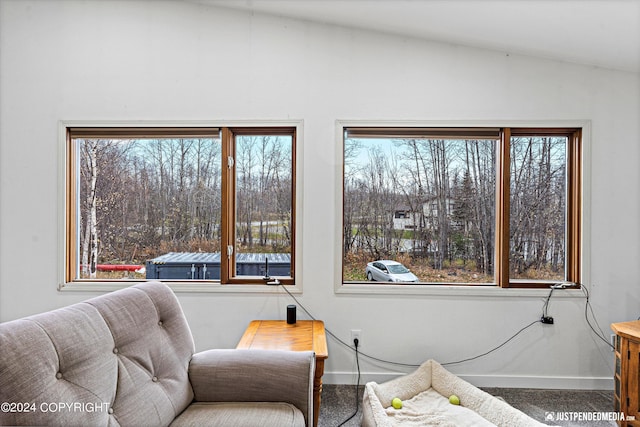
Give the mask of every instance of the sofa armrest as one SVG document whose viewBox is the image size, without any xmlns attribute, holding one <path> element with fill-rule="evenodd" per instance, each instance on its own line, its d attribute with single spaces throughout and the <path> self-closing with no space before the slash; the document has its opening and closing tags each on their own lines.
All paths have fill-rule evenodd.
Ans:
<svg viewBox="0 0 640 427">
<path fill-rule="evenodd" d="M 315 353 L 311 351 L 298 352 L 290 351 L 242 349 L 215 349 L 194 354 L 189 365 L 189 378 L 193 389 L 195 401 L 204 402 L 289 402 L 302 411 L 308 425 L 313 419 L 313 383 L 315 368 Z"/>
</svg>

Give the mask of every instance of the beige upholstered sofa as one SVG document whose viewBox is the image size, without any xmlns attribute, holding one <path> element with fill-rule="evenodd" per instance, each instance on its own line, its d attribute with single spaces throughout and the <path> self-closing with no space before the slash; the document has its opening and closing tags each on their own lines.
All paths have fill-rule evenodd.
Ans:
<svg viewBox="0 0 640 427">
<path fill-rule="evenodd" d="M 195 353 L 193 338 L 176 296 L 166 284 L 144 283 L 53 311 L 0 324 L 0 425 L 129 426 L 205 425 L 226 426 L 304 426 L 313 424 L 313 377 L 315 364 L 313 352 L 258 351 L 254 350 L 212 350 Z"/>
</svg>

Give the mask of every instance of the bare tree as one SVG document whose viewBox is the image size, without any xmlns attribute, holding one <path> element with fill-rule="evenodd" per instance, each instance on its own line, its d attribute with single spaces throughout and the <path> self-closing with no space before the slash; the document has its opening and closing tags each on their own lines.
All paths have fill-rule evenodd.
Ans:
<svg viewBox="0 0 640 427">
<path fill-rule="evenodd" d="M 98 140 L 88 140 L 82 145 L 81 156 L 81 168 L 82 180 L 85 187 L 84 206 L 82 210 L 84 213 L 84 221 L 81 221 L 84 228 L 84 234 L 82 247 L 81 264 L 84 277 L 95 278 L 98 252 L 97 217 L 97 196 L 96 189 L 98 173 L 97 161 L 98 151 Z"/>
</svg>

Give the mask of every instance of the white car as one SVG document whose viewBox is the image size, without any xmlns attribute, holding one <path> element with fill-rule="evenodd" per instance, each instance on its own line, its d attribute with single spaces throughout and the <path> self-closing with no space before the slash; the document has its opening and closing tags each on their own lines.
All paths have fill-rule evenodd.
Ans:
<svg viewBox="0 0 640 427">
<path fill-rule="evenodd" d="M 380 260 L 368 263 L 365 269 L 365 273 L 369 281 L 396 282 L 419 282 L 418 278 L 408 269 L 401 263 L 391 260 Z"/>
</svg>

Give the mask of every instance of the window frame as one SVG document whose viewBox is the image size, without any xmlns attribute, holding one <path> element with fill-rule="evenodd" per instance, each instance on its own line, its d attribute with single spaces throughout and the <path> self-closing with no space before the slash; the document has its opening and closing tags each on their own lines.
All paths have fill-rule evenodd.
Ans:
<svg viewBox="0 0 640 427">
<path fill-rule="evenodd" d="M 233 255 L 236 253 L 235 245 L 236 227 L 235 215 L 236 207 L 236 168 L 235 136 L 264 135 L 267 131 L 269 135 L 292 136 L 292 197 L 291 258 L 291 278 L 278 278 L 283 285 L 293 285 L 295 281 L 295 253 L 294 248 L 296 240 L 296 196 L 296 134 L 295 129 L 288 127 L 223 127 L 221 132 L 222 148 L 222 159 L 234 158 L 234 167 L 223 168 L 222 181 L 222 198 L 228 202 L 223 204 L 221 225 L 222 229 L 222 242 L 227 243 L 227 245 L 221 244 L 221 248 L 227 247 L 230 242 L 233 247 Z M 225 284 L 265 284 L 265 280 L 259 277 L 251 276 L 238 276 L 228 274 L 236 271 L 236 256 L 230 256 L 227 251 L 221 249 L 221 272 L 220 283 Z M 222 268 L 223 263 L 227 268 Z"/>
<path fill-rule="evenodd" d="M 589 216 L 584 207 L 588 205 L 588 194 L 590 146 L 590 121 L 539 121 L 517 122 L 509 121 L 495 122 L 491 121 L 469 122 L 446 121 L 442 122 L 416 121 L 380 121 L 338 120 L 336 124 L 336 139 L 340 142 L 337 154 L 340 166 L 339 217 L 336 232 L 340 246 L 336 260 L 338 264 L 336 293 L 431 294 L 492 295 L 498 290 L 503 293 L 523 295 L 539 295 L 539 289 L 547 289 L 558 281 L 509 281 L 509 183 L 504 181 L 510 179 L 510 136 L 530 135 L 541 136 L 567 136 L 567 164 L 566 267 L 566 284 L 578 289 L 587 283 L 589 278 L 586 266 L 590 257 L 588 228 Z M 392 129 L 397 128 L 435 128 L 440 135 L 447 135 L 447 129 L 460 130 L 462 135 L 473 129 L 484 128 L 499 128 L 500 134 L 497 144 L 496 185 L 495 282 L 487 284 L 446 283 L 396 284 L 388 283 L 372 284 L 362 281 L 343 281 L 344 238 L 343 234 L 344 208 L 344 159 L 345 135 L 348 128 Z M 504 260 L 506 255 L 507 262 L 498 262 L 498 256 Z"/>
<path fill-rule="evenodd" d="M 236 254 L 235 231 L 235 135 L 287 135 L 292 137 L 291 166 L 292 170 L 291 217 L 291 252 L 290 277 L 284 278 L 279 275 L 278 280 L 295 292 L 301 292 L 302 287 L 296 279 L 300 271 L 299 265 L 301 245 L 299 240 L 301 223 L 301 190 L 297 185 L 301 169 L 297 165 L 302 155 L 300 143 L 304 125 L 300 120 L 262 122 L 248 121 L 228 121 L 223 123 L 201 122 L 134 122 L 104 122 L 60 121 L 58 133 L 59 145 L 59 212 L 62 219 L 59 223 L 59 269 L 58 290 L 102 291 L 118 289 L 152 279 L 111 280 L 107 279 L 84 279 L 74 278 L 77 265 L 77 219 L 79 215 L 77 206 L 78 190 L 75 177 L 79 172 L 76 159 L 77 150 L 73 149 L 72 138 L 85 137 L 106 137 L 110 138 L 125 137 L 211 137 L 212 133 L 221 140 L 221 160 L 222 164 L 221 191 L 223 200 L 221 214 L 221 255 L 220 280 L 161 280 L 177 291 L 196 292 L 220 291 L 227 292 L 277 292 L 277 286 L 269 286 L 261 276 L 235 276 L 235 256 L 229 256 L 225 248 L 230 245 Z M 233 156 L 232 166 L 227 168 L 229 156 Z"/>
<path fill-rule="evenodd" d="M 565 237 L 566 241 L 565 272 L 565 282 L 576 284 L 579 288 L 582 283 L 582 248 L 583 212 L 582 197 L 583 191 L 582 164 L 582 128 L 574 127 L 504 127 L 501 132 L 498 161 L 496 199 L 496 252 L 495 257 L 496 267 L 496 286 L 503 288 L 547 288 L 558 281 L 545 280 L 537 281 L 529 281 L 523 280 L 511 281 L 509 276 L 510 228 L 510 158 L 511 136 L 544 136 L 567 137 L 566 207 Z"/>
</svg>

